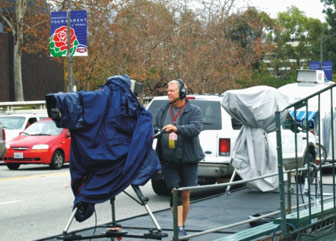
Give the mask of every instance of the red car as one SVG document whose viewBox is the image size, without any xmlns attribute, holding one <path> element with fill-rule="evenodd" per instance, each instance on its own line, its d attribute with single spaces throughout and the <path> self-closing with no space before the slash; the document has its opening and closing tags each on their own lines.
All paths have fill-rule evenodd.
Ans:
<svg viewBox="0 0 336 241">
<path fill-rule="evenodd" d="M 14 170 L 18 169 L 21 164 L 45 164 L 50 165 L 51 168 L 55 169 L 59 169 L 63 166 L 64 162 L 70 162 L 70 147 L 71 139 L 69 130 L 56 127 L 55 123 L 50 119 L 46 119 L 34 123 L 26 129 L 18 136 L 6 143 L 6 152 L 2 159 L 9 169 Z"/>
</svg>

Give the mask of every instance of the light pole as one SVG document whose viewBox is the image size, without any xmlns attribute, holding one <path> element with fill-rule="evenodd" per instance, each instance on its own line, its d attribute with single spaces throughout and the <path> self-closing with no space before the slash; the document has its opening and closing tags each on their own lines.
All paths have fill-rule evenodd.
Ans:
<svg viewBox="0 0 336 241">
<path fill-rule="evenodd" d="M 321 33 L 320 40 L 320 69 L 322 69 L 323 55 L 323 42 L 327 40 L 332 37 L 336 36 L 336 34 L 329 35 L 325 38 L 323 40 L 323 36 Z"/>
<path fill-rule="evenodd" d="M 75 91 L 74 84 L 74 80 L 72 74 L 72 65 L 71 46 L 71 7 L 71 0 L 68 0 L 67 19 L 67 41 L 68 67 L 68 92 L 70 92 Z"/>
<path fill-rule="evenodd" d="M 323 55 L 323 35 L 321 35 L 320 40 L 320 69 L 322 69 Z"/>
</svg>

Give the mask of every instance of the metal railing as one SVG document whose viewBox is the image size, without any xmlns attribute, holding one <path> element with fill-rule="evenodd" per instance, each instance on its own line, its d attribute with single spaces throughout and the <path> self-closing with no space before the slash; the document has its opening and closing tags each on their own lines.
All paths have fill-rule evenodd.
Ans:
<svg viewBox="0 0 336 241">
<path fill-rule="evenodd" d="M 177 208 L 177 200 L 178 192 L 187 191 L 191 191 L 210 190 L 223 190 L 224 187 L 239 185 L 251 182 L 257 180 L 279 175 L 276 173 L 270 174 L 245 180 L 235 181 L 226 183 L 207 185 L 198 186 L 190 187 L 186 187 L 175 189 L 173 189 L 173 227 L 174 233 L 173 240 L 175 241 L 182 240 L 186 240 L 190 238 L 204 235 L 210 233 L 238 226 L 251 222 L 251 220 L 245 220 L 227 225 L 203 231 L 185 236 L 181 237 L 178 237 L 178 231 Z M 258 217 L 253 220 L 258 220 L 267 217 L 274 216 L 280 212 L 272 212 Z"/>
<path fill-rule="evenodd" d="M 332 233 L 336 234 L 336 205 L 334 148 L 335 150 L 334 133 L 334 123 L 333 90 L 336 86 L 336 83 L 305 98 L 290 105 L 283 110 L 280 110 L 275 113 L 276 117 L 277 152 L 278 164 L 278 172 L 246 180 L 236 181 L 225 183 L 173 189 L 173 228 L 174 232 L 172 241 L 185 240 L 195 237 L 246 224 L 252 221 L 244 219 L 244 220 L 234 223 L 187 235 L 188 236 L 178 237 L 178 229 L 177 200 L 178 192 L 184 191 L 209 190 L 221 190 L 235 185 L 239 185 L 253 181 L 278 175 L 279 179 L 279 194 L 280 210 L 264 214 L 253 219 L 255 221 L 269 217 L 280 216 L 271 222 L 278 224 L 276 229 L 272 230 L 273 234 L 277 234 L 285 240 L 289 238 L 300 237 L 307 235 L 307 230 L 318 232 L 317 225 L 323 226 L 325 221 L 328 221 L 328 225 L 333 227 Z M 325 162 L 327 154 L 321 145 L 321 134 L 316 135 L 316 155 L 312 161 L 308 159 L 304 166 L 300 167 L 297 152 L 297 134 L 295 131 L 295 168 L 291 170 L 284 170 L 282 151 L 280 112 L 294 108 L 294 117 L 297 110 L 303 108 L 308 112 L 310 99 L 317 97 L 318 101 L 317 114 L 318 112 L 318 120 L 321 121 L 321 111 L 320 95 L 325 92 L 330 91 L 331 137 L 332 153 L 329 165 Z M 325 192 L 324 188 L 323 177 L 321 175 L 322 168 L 331 168 L 332 172 L 331 179 L 332 177 L 331 193 Z M 309 145 L 309 127 L 303 130 L 306 134 L 307 146 Z M 307 177 L 303 184 L 299 179 L 305 172 Z M 299 199 L 304 195 L 309 200 L 305 203 Z M 307 186 L 307 193 L 303 194 L 302 189 L 303 185 Z M 321 133 L 321 126 L 319 123 L 318 128 L 318 133 Z M 294 129 L 296 129 L 298 124 L 294 121 Z M 292 196 L 295 192 L 295 200 L 292 202 Z M 315 193 L 311 192 L 315 186 Z M 286 175 L 288 181 L 285 180 L 284 175 Z M 261 238 L 265 234 L 260 234 Z M 319 159 L 318 163 L 314 162 Z"/>
<path fill-rule="evenodd" d="M 12 112 L 17 111 L 28 109 L 35 110 L 46 110 L 46 104 L 45 100 L 38 100 L 34 101 L 14 101 L 4 102 L 0 102 L 0 113 Z M 142 98 L 142 104 L 146 106 L 151 101 L 153 97 L 147 96 Z"/>
<path fill-rule="evenodd" d="M 294 235 L 305 235 L 305 231 L 312 228 L 318 221 L 319 223 L 329 219 L 334 223 L 334 232 L 336 232 L 335 228 L 336 220 L 335 166 L 334 117 L 335 113 L 334 104 L 334 90 L 336 84 L 333 84 L 288 106 L 284 110 L 280 110 L 275 113 L 276 119 L 277 149 L 280 199 L 280 229 L 283 235 L 288 238 Z M 308 200 L 304 208 L 296 209 L 296 213 L 292 213 L 290 194 L 288 191 L 287 200 L 285 196 L 285 186 L 283 166 L 280 113 L 287 110 L 294 109 L 294 118 L 298 109 L 303 109 L 308 113 L 310 105 L 310 100 L 317 99 L 317 113 L 317 136 L 316 140 L 317 142 L 315 156 L 312 162 L 307 159 L 306 164 L 306 169 L 304 181 L 306 191 L 305 195 Z M 328 153 L 322 153 L 326 150 L 321 143 L 321 129 L 322 125 L 321 112 L 321 104 L 324 106 L 330 105 L 330 127 L 331 149 L 331 157 L 329 165 L 322 165 L 327 159 Z M 321 173 L 324 167 L 331 167 L 332 173 L 332 188 L 331 198 L 325 199 L 325 187 Z M 297 179 L 293 186 L 297 194 L 295 199 L 298 207 L 300 203 L 299 193 L 302 186 Z M 298 158 L 296 154 L 296 168 L 294 173 L 295 177 L 300 177 L 301 174 L 298 165 Z M 329 103 L 321 103 L 321 97 L 321 96 L 329 95 L 328 99 Z M 305 129 L 306 135 L 307 147 L 309 142 L 309 131 L 308 124 Z M 295 149 L 297 152 L 297 137 L 295 132 Z M 295 225 L 295 230 L 289 230 L 290 225 Z M 297 128 L 298 123 L 294 121 L 294 129 Z M 308 123 L 308 115 L 306 115 L 305 122 Z M 315 193 L 311 192 L 315 186 Z M 315 160 L 319 160 L 318 164 Z"/>
<path fill-rule="evenodd" d="M 173 231 L 174 229 L 173 240 L 175 241 L 182 240 L 186 240 L 191 238 L 200 236 L 215 232 L 216 232 L 235 227 L 250 223 L 252 221 L 249 219 L 245 219 L 237 222 L 222 226 L 187 235 L 188 236 L 178 237 L 178 229 L 177 210 L 177 198 L 178 192 L 187 191 L 216 190 L 223 190 L 223 188 L 237 185 L 246 184 L 250 182 L 275 176 L 279 175 L 279 172 L 249 179 L 218 184 L 206 185 L 190 187 L 179 188 L 173 190 Z M 257 217 L 253 218 L 253 222 L 254 221 L 262 220 L 268 217 L 273 217 L 281 214 L 281 209 L 273 212 L 266 213 Z M 289 205 L 291 210 L 286 213 L 289 214 L 294 210 L 299 210 L 306 207 L 308 204 L 303 203 L 293 206 Z M 302 172 L 307 170 L 307 167 L 303 167 L 298 169 L 288 170 L 282 173 L 284 174 L 291 175 L 290 173 Z M 322 203 L 323 202 L 327 201 L 334 197 L 330 197 L 323 197 Z M 332 166 L 332 164 L 325 164 L 320 167 L 323 168 L 327 168 Z M 291 187 L 288 187 L 286 193 L 291 194 Z M 278 225 L 281 227 L 281 224 Z"/>
<path fill-rule="evenodd" d="M 46 109 L 45 102 L 46 101 L 39 100 L 37 101 L 22 101 L 4 102 L 0 102 L 0 112 L 12 112 L 18 110 L 31 109 L 44 110 Z"/>
</svg>

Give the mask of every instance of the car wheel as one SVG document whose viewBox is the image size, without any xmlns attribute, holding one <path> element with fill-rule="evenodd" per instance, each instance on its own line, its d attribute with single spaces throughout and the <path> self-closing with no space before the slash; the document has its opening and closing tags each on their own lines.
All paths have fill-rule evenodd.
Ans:
<svg viewBox="0 0 336 241">
<path fill-rule="evenodd" d="M 8 169 L 13 170 L 17 170 L 20 166 L 20 164 L 16 163 L 8 163 L 6 164 L 8 168 Z"/>
<path fill-rule="evenodd" d="M 62 151 L 60 150 L 56 150 L 53 155 L 52 158 L 50 166 L 53 169 L 58 169 L 62 168 L 64 161 L 64 155 Z"/>
<path fill-rule="evenodd" d="M 169 193 L 169 191 L 166 185 L 166 183 L 161 174 L 156 174 L 151 178 L 152 187 L 154 191 L 157 195 L 168 195 Z"/>
</svg>

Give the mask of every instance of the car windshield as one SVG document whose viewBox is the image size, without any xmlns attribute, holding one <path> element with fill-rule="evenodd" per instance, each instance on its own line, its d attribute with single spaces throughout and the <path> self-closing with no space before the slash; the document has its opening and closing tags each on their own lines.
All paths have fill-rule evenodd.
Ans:
<svg viewBox="0 0 336 241">
<path fill-rule="evenodd" d="M 2 123 L 4 128 L 6 129 L 13 130 L 17 129 L 21 129 L 25 121 L 25 117 L 15 116 L 2 116 L 1 118 L 0 116 L 0 120 Z"/>
<path fill-rule="evenodd" d="M 58 135 L 62 132 L 63 128 L 58 128 L 53 121 L 38 121 L 40 122 L 36 122 L 27 128 L 23 133 L 23 135 Z"/>
<path fill-rule="evenodd" d="M 217 101 L 206 101 L 190 99 L 189 101 L 193 104 L 199 106 L 202 111 L 203 115 L 203 130 L 219 130 L 222 128 L 221 117 L 221 107 L 219 102 Z M 157 113 L 159 109 L 163 104 L 167 103 L 167 100 L 159 100 L 152 102 L 153 103 L 149 106 L 148 110 L 152 115 L 152 125 L 154 126 L 155 122 L 155 118 Z"/>
</svg>

